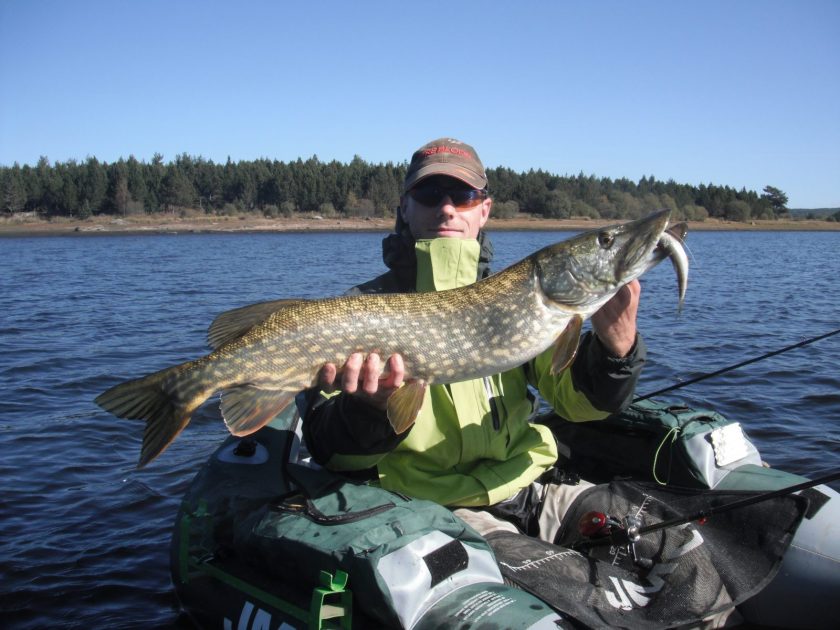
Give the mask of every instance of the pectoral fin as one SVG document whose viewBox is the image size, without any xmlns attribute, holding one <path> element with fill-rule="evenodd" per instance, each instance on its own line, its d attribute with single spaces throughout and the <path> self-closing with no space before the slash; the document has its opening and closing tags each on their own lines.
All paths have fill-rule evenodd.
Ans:
<svg viewBox="0 0 840 630">
<path fill-rule="evenodd" d="M 416 380 L 407 382 L 389 397 L 387 403 L 387 417 L 396 434 L 402 434 L 412 426 L 422 406 L 428 384 L 423 380 Z"/>
<path fill-rule="evenodd" d="M 572 362 L 576 354 L 582 329 L 583 319 L 580 315 L 575 314 L 570 319 L 566 326 L 556 340 L 552 357 L 551 374 L 557 374 L 568 367 Z"/>
<path fill-rule="evenodd" d="M 252 385 L 242 385 L 224 391 L 221 397 L 221 412 L 229 431 L 235 436 L 243 436 L 254 432 L 266 425 L 273 419 L 294 400 L 294 393 L 278 390 L 262 389 Z"/>
</svg>

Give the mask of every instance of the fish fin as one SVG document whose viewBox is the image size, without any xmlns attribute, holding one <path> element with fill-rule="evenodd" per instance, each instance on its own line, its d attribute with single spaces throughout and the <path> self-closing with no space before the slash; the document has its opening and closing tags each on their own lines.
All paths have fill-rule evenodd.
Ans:
<svg viewBox="0 0 840 630">
<path fill-rule="evenodd" d="M 423 403 L 428 383 L 421 379 L 406 382 L 387 399 L 387 417 L 396 434 L 402 434 L 410 428 L 415 421 Z"/>
<path fill-rule="evenodd" d="M 119 417 L 146 420 L 138 468 L 143 467 L 162 453 L 187 425 L 194 410 L 201 401 L 186 404 L 181 401 L 164 386 L 166 382 L 180 366 L 176 366 L 139 379 L 131 380 L 115 386 L 101 394 L 95 399 L 95 403 L 105 410 Z"/>
<path fill-rule="evenodd" d="M 575 313 L 570 319 L 566 326 L 558 337 L 555 342 L 550 372 L 553 374 L 558 374 L 569 366 L 572 362 L 577 352 L 583 322 L 583 318 L 579 315 Z"/>
<path fill-rule="evenodd" d="M 293 299 L 284 299 L 255 304 L 227 311 L 222 313 L 216 317 L 209 327 L 207 337 L 208 344 L 215 350 L 225 344 L 241 337 L 255 326 L 263 322 L 276 312 L 301 301 Z"/>
<path fill-rule="evenodd" d="M 255 432 L 270 422 L 294 400 L 295 392 L 281 390 L 260 388 L 250 384 L 246 384 L 226 389 L 221 395 L 221 412 L 227 427 L 233 435 L 242 436 Z"/>
</svg>

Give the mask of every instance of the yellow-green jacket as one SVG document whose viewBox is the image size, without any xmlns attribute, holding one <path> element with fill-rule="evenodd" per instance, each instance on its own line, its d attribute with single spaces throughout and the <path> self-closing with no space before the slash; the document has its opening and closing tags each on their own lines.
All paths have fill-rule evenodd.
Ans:
<svg viewBox="0 0 840 630">
<path fill-rule="evenodd" d="M 333 470 L 356 471 L 375 468 L 383 488 L 453 506 L 488 506 L 511 497 L 553 466 L 558 456 L 556 443 L 548 426 L 530 423 L 536 405 L 530 386 L 564 418 L 574 421 L 601 420 L 628 403 L 644 360 L 644 348 L 640 337 L 631 355 L 623 359 L 609 358 L 594 334 L 584 335 L 575 364 L 557 376 L 550 375 L 551 349 L 524 366 L 488 378 L 429 387 L 418 419 L 408 433 L 396 437 L 382 412 L 367 405 L 354 396 L 313 393 L 304 416 L 303 431 L 307 447 L 317 461 Z M 392 271 L 358 288 L 353 292 L 387 292 L 397 290 L 431 291 L 465 286 L 483 275 L 490 256 L 488 242 L 483 234 L 480 240 L 440 239 L 407 243 L 390 238 L 390 245 L 404 251 L 402 257 L 388 254 L 389 239 L 385 243 L 385 259 Z M 405 286 L 413 274 L 414 285 Z"/>
</svg>

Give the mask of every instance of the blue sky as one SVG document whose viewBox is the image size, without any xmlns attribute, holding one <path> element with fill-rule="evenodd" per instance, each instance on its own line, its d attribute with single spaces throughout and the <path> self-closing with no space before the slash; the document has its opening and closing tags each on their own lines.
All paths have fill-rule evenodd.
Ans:
<svg viewBox="0 0 840 630">
<path fill-rule="evenodd" d="M 840 207 L 840 1 L 572 2 L 390 2 L 267 2 L 0 0 L 0 165 L 33 164 L 43 155 L 54 162 L 93 157 L 109 162 L 131 155 L 148 162 L 157 151 L 167 162 L 182 152 L 216 161 L 310 157 L 347 162 L 357 155 L 370 162 L 404 161 L 420 144 L 443 135 L 473 143 L 486 165 L 633 179 L 648 175 L 690 184 L 711 183 L 759 191 L 769 184 L 786 191 L 794 208 Z"/>
</svg>

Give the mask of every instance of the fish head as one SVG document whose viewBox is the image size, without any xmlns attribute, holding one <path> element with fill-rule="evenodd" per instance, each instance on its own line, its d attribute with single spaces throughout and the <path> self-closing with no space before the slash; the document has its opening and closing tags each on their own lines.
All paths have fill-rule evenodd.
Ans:
<svg viewBox="0 0 840 630">
<path fill-rule="evenodd" d="M 537 279 L 546 299 L 563 309 L 586 317 L 592 314 L 613 296 L 621 287 L 637 278 L 666 258 L 671 258 L 678 276 L 681 305 L 687 281 L 687 261 L 681 242 L 685 235 L 685 224 L 680 224 L 669 229 L 670 210 L 662 210 L 637 220 L 584 232 L 572 238 L 545 248 L 534 254 Z"/>
</svg>

